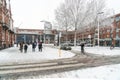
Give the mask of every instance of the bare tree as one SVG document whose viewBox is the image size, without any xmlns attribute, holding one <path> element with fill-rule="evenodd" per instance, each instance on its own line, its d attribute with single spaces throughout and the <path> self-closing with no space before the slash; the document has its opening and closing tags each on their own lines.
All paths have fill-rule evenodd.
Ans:
<svg viewBox="0 0 120 80">
<path fill-rule="evenodd" d="M 59 28 L 66 31 L 66 42 L 68 40 L 67 37 L 67 32 L 70 28 L 71 30 L 71 26 L 69 26 L 70 22 L 69 16 L 70 17 L 68 13 L 68 8 L 64 3 L 62 4 L 61 4 L 59 8 L 57 8 L 55 12 L 56 16 L 56 20 L 59 26 Z"/>
<path fill-rule="evenodd" d="M 84 11 L 84 5 L 85 1 L 83 0 L 65 0 L 65 4 L 68 5 L 69 9 L 70 18 L 71 22 L 71 24 L 75 30 L 74 39 L 74 46 L 76 46 L 76 36 L 77 32 L 76 32 L 78 28 L 79 25 L 80 27 L 80 22 L 81 24 L 83 17 L 84 19 L 83 15 Z"/>
<path fill-rule="evenodd" d="M 74 29 L 75 31 L 74 40 L 74 44 L 76 47 L 76 35 L 78 28 L 81 29 L 81 28 L 86 26 L 87 25 L 92 22 L 96 23 L 95 24 L 94 26 L 96 26 L 97 17 L 99 12 L 101 12 L 104 8 L 105 4 L 104 6 L 104 0 L 65 0 L 64 4 L 63 4 L 57 9 L 56 10 L 56 19 L 59 24 L 64 28 L 65 25 L 66 30 L 70 29 Z"/>
<path fill-rule="evenodd" d="M 89 27 L 92 27 L 92 29 L 94 33 L 93 41 L 94 39 L 93 44 L 95 44 L 95 32 L 98 26 L 98 22 L 103 19 L 105 18 L 105 15 L 102 14 L 99 14 L 103 12 L 105 13 L 104 14 L 106 13 L 103 11 L 105 11 L 106 7 L 105 6 L 105 0 L 91 0 L 88 2 L 88 6 L 86 7 L 89 7 L 89 12 L 88 10 L 89 15 L 86 20 L 86 22 L 87 22 Z M 99 21 L 98 20 L 99 18 Z M 90 25 L 89 26 L 89 24 L 90 24 Z"/>
</svg>

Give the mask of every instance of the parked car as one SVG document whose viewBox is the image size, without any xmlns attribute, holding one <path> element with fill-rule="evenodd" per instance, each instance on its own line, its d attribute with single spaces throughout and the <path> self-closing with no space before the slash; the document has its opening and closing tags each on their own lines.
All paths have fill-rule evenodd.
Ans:
<svg viewBox="0 0 120 80">
<path fill-rule="evenodd" d="M 80 43 L 75 44 L 78 46 L 79 46 L 82 44 Z"/>
<path fill-rule="evenodd" d="M 65 50 L 71 50 L 71 46 L 70 48 L 69 44 L 65 43 L 61 45 L 60 49 Z"/>
<path fill-rule="evenodd" d="M 69 46 L 74 46 L 74 43 L 68 43 Z"/>
<path fill-rule="evenodd" d="M 62 45 L 69 46 L 74 46 L 74 43 L 69 43 L 71 42 L 67 43 L 63 43 Z"/>
<path fill-rule="evenodd" d="M 93 47 L 93 44 L 92 44 L 88 43 L 90 44 L 85 44 L 86 47 Z"/>
</svg>

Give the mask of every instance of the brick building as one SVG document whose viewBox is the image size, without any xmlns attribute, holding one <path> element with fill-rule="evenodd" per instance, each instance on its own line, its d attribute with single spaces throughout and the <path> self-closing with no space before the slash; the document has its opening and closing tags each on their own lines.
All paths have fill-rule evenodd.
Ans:
<svg viewBox="0 0 120 80">
<path fill-rule="evenodd" d="M 99 40 L 100 46 L 111 46 L 112 42 L 115 46 L 120 47 L 120 14 L 117 14 L 109 18 L 103 19 L 105 20 L 101 21 L 101 24 L 103 23 L 102 22 L 108 23 L 106 22 L 111 20 L 108 19 L 112 19 L 114 20 L 110 23 L 109 24 L 109 25 L 104 24 L 104 25 L 101 25 L 100 26 L 99 38 L 100 38 Z M 97 26 L 93 27 L 90 25 L 89 24 L 87 28 L 87 26 L 81 29 L 78 29 L 77 32 L 77 43 L 80 43 L 82 41 L 86 41 L 84 42 L 90 43 L 95 45 L 99 45 L 97 44 L 98 38 L 97 40 L 98 36 L 98 32 L 97 34 L 98 29 L 97 31 Z M 66 36 L 66 33 L 67 32 L 62 32 L 62 34 L 61 41 L 64 42 L 66 41 L 66 37 L 67 37 L 68 41 L 73 43 L 74 41 L 74 31 L 69 31 L 68 31 Z M 92 27 L 89 27 L 90 26 Z"/>
<path fill-rule="evenodd" d="M 13 21 L 12 17 L 11 10 L 10 0 L 0 0 L 0 49 L 8 48 L 9 47 L 13 46 L 14 42 L 14 36 L 13 25 Z"/>
</svg>

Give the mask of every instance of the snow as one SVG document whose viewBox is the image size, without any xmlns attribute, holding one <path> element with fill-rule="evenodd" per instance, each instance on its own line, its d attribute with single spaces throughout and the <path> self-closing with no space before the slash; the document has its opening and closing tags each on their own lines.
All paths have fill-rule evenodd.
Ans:
<svg viewBox="0 0 120 80">
<path fill-rule="evenodd" d="M 91 68 L 79 70 L 72 71 L 60 73 L 49 75 L 45 76 L 48 77 L 48 78 L 52 76 L 56 76 L 59 77 L 56 75 L 62 75 L 63 78 L 67 77 L 70 78 L 74 78 L 74 77 L 78 78 L 83 79 L 87 78 L 91 80 L 93 79 L 106 80 L 120 80 L 120 75 L 119 77 L 120 69 L 120 64 L 116 65 L 112 65 L 104 66 L 93 68 Z"/>
<path fill-rule="evenodd" d="M 75 80 L 79 80 L 77 79 L 82 80 L 120 80 L 120 74 L 119 76 L 120 72 L 120 64 L 115 64 L 117 65 L 109 65 L 103 66 L 92 68 L 83 69 L 71 71 L 64 72 L 52 74 L 46 75 L 39 75 L 35 76 L 34 74 L 34 76 L 24 77 L 18 77 L 21 79 L 27 78 L 30 79 L 30 78 L 35 79 L 39 79 L 44 78 L 42 79 L 48 78 L 52 78 L 52 80 L 55 78 L 59 78 L 63 80 L 63 79 L 68 80 L 72 80 L 70 79 Z"/>
<path fill-rule="evenodd" d="M 66 58 L 73 57 L 75 54 L 72 53 L 67 51 L 62 51 L 64 50 L 59 51 L 59 49 L 49 48 L 51 47 L 44 47 L 43 45 L 43 51 L 41 52 L 39 52 L 37 47 L 36 46 L 36 51 L 34 52 L 32 52 L 32 46 L 30 45 L 29 44 L 27 53 L 22 52 L 22 54 L 19 50 L 19 47 L 13 47 L 3 50 L 0 51 L 0 65 L 14 63 L 20 63 L 33 62 L 40 61 L 38 62 L 45 60 L 50 60 L 55 59 Z M 60 53 L 62 54 L 59 54 Z"/>
<path fill-rule="evenodd" d="M 41 78 L 39 77 L 46 78 L 44 77 L 51 78 L 57 77 L 62 78 L 67 78 L 65 77 L 70 78 L 79 78 L 80 80 L 84 79 L 95 80 L 120 80 L 120 75 L 119 77 L 120 71 L 120 64 L 116 64 L 118 65 L 110 65 L 104 66 L 93 68 L 89 68 L 85 69 L 77 70 L 66 72 L 59 73 L 47 75 L 45 76 L 38 76 L 35 78 Z"/>
<path fill-rule="evenodd" d="M 21 79 L 27 78 L 29 79 L 33 78 L 31 79 L 49 78 L 59 78 L 63 79 L 65 78 L 70 79 L 68 78 L 72 79 L 75 78 L 73 79 L 88 80 L 120 80 L 120 64 L 115 64 L 113 65 L 107 65 L 98 67 L 82 69 L 78 70 L 69 71 L 65 72 L 57 73 L 46 75 L 40 75 L 25 77 L 26 76 L 22 77 L 18 77 Z M 59 56 L 59 49 L 56 49 L 47 47 L 43 47 L 43 52 L 39 52 L 37 48 L 35 52 L 32 52 L 32 49 L 30 45 L 27 53 L 22 52 L 24 53 L 22 53 L 20 52 L 18 47 L 15 46 L 15 47 L 10 48 L 3 50 L 0 51 L 0 65 L 3 64 L 13 63 L 30 62 L 34 62 L 38 61 L 49 60 L 63 58 L 74 57 L 72 56 L 76 55 L 68 51 L 65 51 L 61 50 L 61 56 Z M 119 47 L 117 48 L 112 49 L 114 50 L 110 50 L 109 47 L 85 47 L 85 52 L 91 53 L 93 54 L 106 55 L 113 56 L 120 55 L 120 49 Z M 78 47 L 72 47 L 73 50 L 80 51 L 80 46 L 76 46 Z"/>
<path fill-rule="evenodd" d="M 120 55 L 120 48 L 118 47 L 113 48 L 115 49 L 110 50 L 110 47 L 86 47 L 84 48 L 85 52 L 94 54 L 105 55 L 112 56 L 116 55 Z M 81 50 L 80 46 L 75 46 L 77 47 L 72 47 L 72 50 L 81 51 Z"/>
</svg>

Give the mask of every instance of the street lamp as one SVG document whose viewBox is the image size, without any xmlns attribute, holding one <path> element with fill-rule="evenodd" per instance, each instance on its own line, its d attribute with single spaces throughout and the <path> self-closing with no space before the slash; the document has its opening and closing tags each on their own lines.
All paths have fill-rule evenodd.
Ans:
<svg viewBox="0 0 120 80">
<path fill-rule="evenodd" d="M 46 33 L 45 22 L 47 21 L 41 21 L 39 22 L 44 22 L 44 36 L 43 34 L 44 39 L 44 43 L 45 45 L 46 37 Z"/>
<path fill-rule="evenodd" d="M 99 27 L 99 15 L 105 13 L 103 12 L 99 12 L 98 15 L 98 48 L 99 46 L 99 32 L 100 28 Z"/>
<path fill-rule="evenodd" d="M 61 32 L 59 32 L 59 47 L 61 43 L 60 44 L 61 40 Z"/>
<path fill-rule="evenodd" d="M 48 43 L 50 43 L 50 36 L 47 34 L 51 34 L 52 26 L 51 22 L 43 20 L 43 21 L 40 22 L 44 22 L 44 44 L 46 41 L 46 39 L 48 39 Z"/>
</svg>

